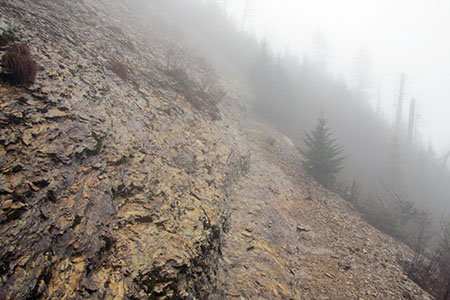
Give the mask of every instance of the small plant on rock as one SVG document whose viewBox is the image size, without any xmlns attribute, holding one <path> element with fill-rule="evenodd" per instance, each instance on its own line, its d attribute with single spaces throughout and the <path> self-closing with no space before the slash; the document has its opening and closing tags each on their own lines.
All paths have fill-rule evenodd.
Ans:
<svg viewBox="0 0 450 300">
<path fill-rule="evenodd" d="M 219 82 L 219 78 L 210 65 L 205 65 L 205 75 L 201 78 L 199 87 L 201 92 L 204 96 L 203 98 L 208 99 L 209 103 L 215 106 L 221 102 L 227 94 L 227 92 L 221 88 Z"/>
<path fill-rule="evenodd" d="M 137 52 L 137 50 L 134 44 L 131 40 L 127 40 L 124 44 L 125 47 L 133 52 Z"/>
<path fill-rule="evenodd" d="M 166 70 L 170 70 L 179 65 L 180 59 L 181 61 L 184 55 L 184 54 L 182 49 L 177 47 L 171 47 L 173 48 L 169 48 L 165 53 L 166 69 Z"/>
<path fill-rule="evenodd" d="M 186 71 L 182 69 L 173 69 L 167 71 L 167 74 L 171 76 L 182 88 L 182 92 L 186 100 L 192 104 L 195 108 L 200 109 L 205 105 L 202 103 L 201 99 L 198 95 L 198 91 L 195 84 L 189 77 Z"/>
<path fill-rule="evenodd" d="M 9 43 L 14 42 L 15 38 L 13 34 L 9 32 L 3 32 L 0 36 L 0 47 L 3 47 L 8 45 Z"/>
<path fill-rule="evenodd" d="M 120 27 L 112 25 L 112 26 L 107 27 L 114 33 L 120 35 L 124 35 L 124 33 L 122 29 Z"/>
<path fill-rule="evenodd" d="M 35 82 L 38 68 L 37 64 L 31 55 L 31 52 L 28 46 L 24 44 L 17 44 L 12 46 L 11 46 L 5 54 L 2 59 L 2 65 L 8 74 L 12 83 L 17 84 L 29 85 Z"/>
<path fill-rule="evenodd" d="M 119 61 L 116 60 L 111 63 L 111 70 L 116 74 L 122 79 L 125 81 L 129 80 L 128 79 L 128 65 L 125 64 Z"/>
<path fill-rule="evenodd" d="M 438 274 L 438 280 L 435 281 L 436 287 L 435 286 L 436 294 L 436 298 L 441 297 L 441 299 L 450 299 L 450 217 L 449 219 L 441 221 L 441 231 L 442 229 L 441 237 L 437 251 L 437 267 L 436 274 Z"/>
</svg>

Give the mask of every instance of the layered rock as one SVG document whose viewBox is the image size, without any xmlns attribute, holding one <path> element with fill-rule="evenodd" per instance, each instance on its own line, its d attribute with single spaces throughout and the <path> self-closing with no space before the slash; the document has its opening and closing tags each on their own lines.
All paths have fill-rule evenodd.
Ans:
<svg viewBox="0 0 450 300">
<path fill-rule="evenodd" d="M 139 1 L 99 0 L 57 1 L 8 0 L 0 3 L 0 31 L 13 35 L 16 41 L 28 44 L 40 68 L 36 82 L 28 88 L 12 86 L 3 80 L 0 92 L 0 295 L 0 299 L 260 299 L 420 299 L 429 297 L 404 275 L 396 259 L 400 255 L 408 255 L 409 249 L 364 223 L 348 203 L 319 185 L 301 170 L 299 154 L 289 140 L 271 128 L 258 123 L 247 124 L 242 90 L 229 78 L 221 78 L 228 95 L 220 104 L 208 102 L 208 95 L 192 86 L 211 72 L 211 68 L 199 63 L 198 57 L 184 53 L 179 63 L 184 70 L 167 70 L 175 64 L 171 49 L 180 47 L 169 35 L 171 27 L 155 20 L 158 14 Z"/>
<path fill-rule="evenodd" d="M 246 168 L 247 152 L 245 140 L 241 131 L 242 109 L 231 94 L 222 105 L 221 120 L 212 117 L 207 108 L 196 108 L 186 100 L 179 83 L 167 75 L 163 67 L 165 52 L 171 45 L 170 41 L 154 32 L 149 23 L 135 15 L 136 3 L 100 1 L 5 1 L 0 6 L 5 30 L 11 32 L 17 41 L 28 44 L 40 68 L 36 83 L 28 88 L 11 86 L 4 82 L 0 94 L 0 197 L 0 257 L 0 299 L 44 298 L 63 299 L 98 298 L 115 299 L 130 298 L 204 296 L 215 292 L 215 268 L 220 250 L 220 238 L 227 219 L 227 192 Z M 111 72 L 110 63 L 118 59 L 129 67 L 128 82 Z M 195 75 L 202 76 L 201 68 Z"/>
<path fill-rule="evenodd" d="M 222 291 L 218 299 L 431 299 L 431 297 L 410 280 L 404 272 L 399 259 L 412 253 L 409 248 L 367 224 L 349 203 L 321 186 L 297 166 L 301 165 L 301 157 L 297 150 L 284 135 L 258 122 L 252 122 L 249 132 L 251 154 L 250 167 L 247 177 L 239 183 L 230 197 L 229 206 L 231 211 L 230 228 L 223 236 L 222 257 L 218 274 L 218 290 Z"/>
</svg>

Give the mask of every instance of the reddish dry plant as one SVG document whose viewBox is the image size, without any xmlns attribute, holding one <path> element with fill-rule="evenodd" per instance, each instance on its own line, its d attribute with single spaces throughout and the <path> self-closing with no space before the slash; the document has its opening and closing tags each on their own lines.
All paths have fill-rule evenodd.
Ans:
<svg viewBox="0 0 450 300">
<path fill-rule="evenodd" d="M 116 60 L 111 63 L 111 67 L 112 71 L 125 81 L 129 80 L 128 79 L 128 66 L 125 64 Z"/>
<path fill-rule="evenodd" d="M 2 60 L 2 65 L 4 69 L 8 72 L 10 76 L 11 82 L 15 84 L 20 84 L 29 85 L 35 82 L 38 68 L 37 64 L 33 58 L 32 58 L 30 50 L 28 46 L 24 44 L 18 44 L 10 47 L 3 57 Z"/>
<path fill-rule="evenodd" d="M 113 33 L 121 35 L 124 35 L 124 33 L 122 29 L 120 27 L 112 25 L 113 26 L 109 26 L 109 28 Z"/>
<path fill-rule="evenodd" d="M 128 41 L 124 43 L 125 47 L 134 52 L 137 52 L 137 50 L 134 44 L 131 40 L 126 40 Z"/>
</svg>

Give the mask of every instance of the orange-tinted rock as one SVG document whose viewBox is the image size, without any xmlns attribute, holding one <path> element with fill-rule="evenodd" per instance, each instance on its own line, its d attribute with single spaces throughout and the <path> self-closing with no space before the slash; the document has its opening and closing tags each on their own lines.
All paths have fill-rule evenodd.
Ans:
<svg viewBox="0 0 450 300">
<path fill-rule="evenodd" d="M 107 5 L 97 0 L 88 3 L 20 0 L 0 5 L 0 12 L 8 24 L 17 29 L 17 35 L 29 40 L 33 55 L 42 68 L 33 85 L 26 89 L 6 86 L 0 90 L 0 254 L 0 298 L 16 299 L 27 298 L 59 299 L 102 298 L 109 299 L 188 296 L 204 297 L 215 289 L 215 275 L 226 208 L 226 192 L 236 180 L 231 177 L 241 174 L 239 161 L 245 157 L 247 151 L 242 132 L 226 128 L 223 122 L 214 123 L 207 112 L 198 111 L 186 101 L 174 101 L 174 95 L 182 96 L 175 86 L 161 86 L 169 76 L 159 69 L 164 49 L 170 47 L 165 37 L 148 32 L 145 19 L 138 20 L 124 12 L 125 7 L 118 1 L 110 0 Z M 110 34 L 103 18 L 92 18 L 93 12 L 116 16 L 108 20 L 113 26 L 116 19 L 136 27 L 124 37 L 161 53 L 161 57 L 141 56 L 122 47 L 121 38 Z M 128 83 L 118 80 L 105 66 L 114 56 L 125 57 L 130 69 Z M 224 107 L 228 115 L 241 115 L 236 106 Z M 227 120 L 227 124 L 238 129 L 237 120 Z M 235 154 L 227 163 L 227 158 L 232 149 Z"/>
</svg>

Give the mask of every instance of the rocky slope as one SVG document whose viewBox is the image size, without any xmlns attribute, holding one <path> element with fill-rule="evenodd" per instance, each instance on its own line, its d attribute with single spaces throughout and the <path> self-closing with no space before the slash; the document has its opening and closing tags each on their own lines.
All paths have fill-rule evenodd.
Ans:
<svg viewBox="0 0 450 300">
<path fill-rule="evenodd" d="M 181 296 L 194 295 L 203 298 L 215 290 L 214 266 L 218 260 L 221 233 L 227 217 L 227 191 L 246 169 L 247 149 L 240 122 L 242 109 L 231 93 L 224 103 L 220 120 L 213 121 L 206 108 L 198 109 L 186 100 L 179 83 L 163 72 L 164 53 L 172 44 L 135 18 L 132 3 L 124 5 L 117 1 L 2 1 L 0 9 L 3 29 L 10 30 L 19 42 L 27 43 L 41 68 L 36 83 L 27 89 L 2 83 L 0 99 L 0 184 L 1 202 L 0 251 L 1 299 L 47 298 L 58 299 L 99 298 L 113 299 L 130 298 L 139 299 L 158 295 Z M 109 69 L 110 62 L 118 59 L 130 66 L 127 83 Z M 130 41 L 134 42 L 135 52 L 125 45 Z M 196 74 L 203 75 L 200 68 Z"/>
<path fill-rule="evenodd" d="M 430 296 L 425 293 L 405 275 L 397 260 L 410 252 L 408 248 L 370 226 L 361 218 L 348 202 L 320 186 L 300 169 L 301 157 L 296 149 L 285 136 L 260 123 L 252 122 L 249 128 L 249 135 L 251 154 L 249 174 L 239 184 L 230 198 L 229 205 L 231 210 L 230 229 L 224 236 L 218 284 L 227 299 L 260 299 L 264 298 L 275 299 L 430 299 Z"/>
<path fill-rule="evenodd" d="M 168 38 L 168 29 L 147 15 L 142 14 L 143 9 L 139 1 L 100 0 L 58 1 L 7 0 L 0 2 L 0 33 L 10 31 L 19 43 L 27 43 L 40 67 L 36 83 L 27 88 L 11 86 L 3 81 L 0 95 L 0 299 L 130 299 L 211 298 L 276 299 L 423 298 L 422 292 L 404 276 L 396 260 L 398 253 L 407 253 L 407 249 L 365 224 L 343 200 L 323 189 L 298 169 L 299 155 L 278 133 L 255 123 L 248 124 L 245 114 L 244 93 L 232 79 L 222 78 L 221 83 L 227 90 L 227 97 L 217 106 L 206 103 L 204 98 L 195 98 L 183 80 L 166 70 L 175 41 Z M 210 68 L 194 55 L 185 54 L 180 63 L 194 83 L 210 75 Z M 130 70 L 124 80 L 112 71 L 114 62 L 126 64 Z"/>
</svg>

